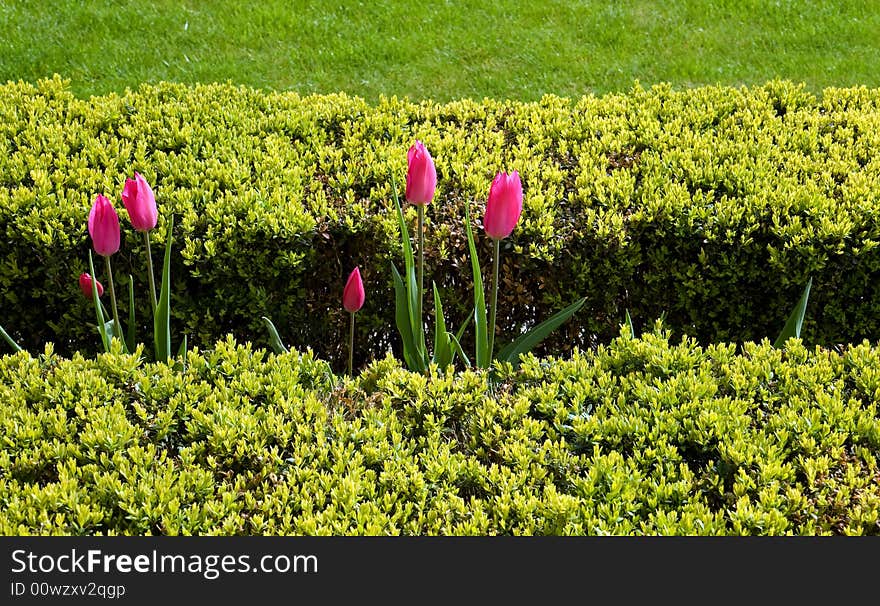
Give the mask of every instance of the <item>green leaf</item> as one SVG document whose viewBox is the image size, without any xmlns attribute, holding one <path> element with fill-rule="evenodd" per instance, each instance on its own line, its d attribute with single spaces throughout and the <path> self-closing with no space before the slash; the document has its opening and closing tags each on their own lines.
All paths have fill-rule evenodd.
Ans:
<svg viewBox="0 0 880 606">
<path fill-rule="evenodd" d="M 630 334 L 631 339 L 636 337 L 631 317 L 627 308 L 625 311 L 625 322 Z"/>
<path fill-rule="evenodd" d="M 155 352 L 157 361 L 168 362 L 171 358 L 170 302 L 170 269 L 173 234 L 173 214 L 169 219 L 167 227 L 167 237 L 159 299 L 154 318 L 154 338 Z"/>
<path fill-rule="evenodd" d="M 413 252 L 410 237 L 403 212 L 400 204 L 396 187 L 396 182 L 392 173 L 392 184 L 394 200 L 396 208 L 401 235 L 404 253 L 405 269 L 407 273 L 415 266 Z"/>
<path fill-rule="evenodd" d="M 22 351 L 22 349 L 7 333 L 0 325 L 0 336 L 11 346 L 13 350 L 17 352 Z"/>
<path fill-rule="evenodd" d="M 402 339 L 404 359 L 410 371 L 424 371 L 423 365 L 419 362 L 420 358 L 415 357 L 416 346 L 413 342 L 412 331 L 412 326 L 410 321 L 408 300 L 405 286 L 399 273 L 392 262 L 392 269 L 395 294 L 395 322 Z"/>
<path fill-rule="evenodd" d="M 287 353 L 289 351 L 283 343 L 272 321 L 267 316 L 262 316 L 261 318 L 266 326 L 269 334 L 269 343 L 273 350 L 276 354 Z"/>
<path fill-rule="evenodd" d="M 132 277 L 133 276 L 129 275 L 129 289 L 129 322 L 126 340 L 126 345 L 129 353 L 134 352 L 135 348 L 136 333 L 135 332 L 135 320 L 134 287 Z"/>
<path fill-rule="evenodd" d="M 407 278 L 407 294 L 408 314 L 410 319 L 411 329 L 415 351 L 415 355 L 419 357 L 424 362 L 424 366 L 427 367 L 427 349 L 425 344 L 424 331 L 418 311 L 419 307 L 418 305 L 419 291 L 415 270 L 414 268 L 409 268 Z"/>
<path fill-rule="evenodd" d="M 465 317 L 465 319 L 462 324 L 459 328 L 455 335 L 457 340 L 460 341 L 466 329 L 473 317 L 473 313 Z"/>
<path fill-rule="evenodd" d="M 465 204 L 466 216 L 466 228 L 471 261 L 474 285 L 474 317 L 476 337 L 476 365 L 480 368 L 488 368 L 491 362 L 489 358 L 488 332 L 485 299 L 481 270 L 472 231 L 468 204 Z"/>
<path fill-rule="evenodd" d="M 454 354 L 450 340 L 451 335 L 446 330 L 445 320 L 439 293 L 436 284 L 432 280 L 434 298 L 435 320 L 435 333 L 433 361 L 442 369 L 447 368 L 452 362 Z"/>
<path fill-rule="evenodd" d="M 186 372 L 186 365 L 187 343 L 187 335 L 184 335 L 176 356 L 180 360 L 174 363 L 174 369 L 180 372 Z"/>
<path fill-rule="evenodd" d="M 416 275 L 414 257 L 410 238 L 404 215 L 400 204 L 396 186 L 396 182 L 392 173 L 392 188 L 404 253 L 406 284 L 405 290 L 406 314 L 410 327 L 409 331 L 411 348 L 410 353 L 410 360 L 406 362 L 411 371 L 417 367 L 423 371 L 427 366 L 427 354 L 422 319 L 419 315 L 419 290 Z M 403 339 L 403 332 L 400 333 Z"/>
<path fill-rule="evenodd" d="M 519 364 L 519 355 L 528 352 L 550 334 L 554 330 L 568 319 L 582 307 L 586 300 L 585 296 L 554 315 L 518 338 L 499 352 L 497 359 L 503 361 L 510 362 L 516 368 Z"/>
<path fill-rule="evenodd" d="M 106 324 L 99 296 L 97 290 L 97 280 L 91 250 L 89 250 L 89 265 L 92 278 L 92 296 L 93 302 L 96 312 L 97 328 L 103 344 L 105 352 L 110 352 L 110 345 L 112 332 L 107 330 Z"/>
<path fill-rule="evenodd" d="M 461 347 L 459 338 L 454 335 L 447 333 L 450 340 L 450 343 L 454 353 L 453 358 L 454 360 L 454 355 L 459 355 L 467 368 L 471 368 L 471 363 L 469 359 Z"/>
<path fill-rule="evenodd" d="M 812 283 L 812 277 L 810 277 L 801 297 L 788 319 L 784 327 L 774 343 L 774 347 L 781 348 L 789 338 L 795 337 L 799 339 Z"/>
</svg>

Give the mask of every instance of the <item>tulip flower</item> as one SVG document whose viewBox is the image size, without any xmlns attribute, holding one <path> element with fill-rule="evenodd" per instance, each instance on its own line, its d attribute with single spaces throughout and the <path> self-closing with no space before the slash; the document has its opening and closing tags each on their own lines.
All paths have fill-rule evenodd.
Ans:
<svg viewBox="0 0 880 606">
<path fill-rule="evenodd" d="M 495 241 L 508 237 L 511 233 L 519 220 L 522 210 L 523 193 L 520 178 L 516 170 L 509 174 L 502 172 L 497 174 L 491 185 L 484 217 L 484 228 L 487 235 Z"/>
<path fill-rule="evenodd" d="M 97 293 L 98 300 L 95 304 L 100 306 L 104 314 L 106 314 L 106 310 L 100 302 L 100 297 L 103 296 L 104 290 L 103 285 L 97 280 L 92 278 L 92 276 L 88 273 L 82 273 L 79 277 L 78 283 L 82 293 L 87 300 L 94 301 L 94 293 Z"/>
<path fill-rule="evenodd" d="M 152 308 L 155 314 L 157 300 L 155 282 L 150 245 L 149 231 L 156 227 L 158 216 L 157 206 L 154 194 L 149 184 L 139 173 L 135 172 L 135 178 L 126 180 L 121 197 L 128 212 L 130 221 L 135 230 L 143 233 L 146 245 L 146 252 L 149 284 L 150 284 Z"/>
<path fill-rule="evenodd" d="M 410 203 L 416 205 L 418 214 L 418 225 L 419 253 L 418 276 L 419 293 L 417 314 L 420 322 L 422 317 L 422 309 L 424 294 L 424 229 L 425 205 L 430 203 L 435 193 L 437 177 L 433 160 L 429 152 L 421 141 L 417 140 L 409 149 L 407 155 L 408 167 L 405 196 Z"/>
<path fill-rule="evenodd" d="M 349 275 L 343 291 L 343 307 L 351 314 L 350 323 L 349 356 L 348 361 L 348 374 L 352 375 L 355 320 L 355 314 L 363 306 L 365 299 L 365 292 L 358 266 Z"/>
<path fill-rule="evenodd" d="M 106 258 L 117 252 L 120 247 L 120 228 L 118 215 L 111 202 L 104 195 L 98 194 L 95 199 L 91 208 L 88 219 L 88 230 L 91 237 L 95 251 Z"/>
<path fill-rule="evenodd" d="M 87 299 L 92 300 L 93 298 L 92 284 L 93 280 L 89 273 L 82 273 L 79 277 L 79 285 L 83 294 Z M 104 289 L 102 285 L 99 281 L 95 280 L 95 285 L 97 292 L 99 298 L 104 294 Z"/>
<path fill-rule="evenodd" d="M 431 155 L 421 141 L 418 140 L 409 148 L 407 156 L 408 162 L 408 170 L 406 180 L 406 190 L 405 194 L 407 201 L 415 205 L 424 205 L 430 203 L 435 193 L 437 179 L 436 170 Z"/>
<path fill-rule="evenodd" d="M 354 313 L 360 310 L 364 303 L 365 299 L 365 292 L 361 276 L 357 266 L 351 273 L 348 278 L 343 293 L 343 306 L 349 313 Z"/>
<path fill-rule="evenodd" d="M 143 176 L 135 172 L 135 178 L 126 180 L 121 196 L 133 227 L 138 231 L 150 231 L 156 226 L 158 217 L 156 201 L 152 189 Z"/>
<path fill-rule="evenodd" d="M 521 182 L 517 170 L 511 173 L 499 172 L 492 182 L 488 196 L 484 218 L 484 229 L 486 233 L 494 242 L 494 275 L 489 328 L 489 341 L 488 348 L 490 361 L 494 355 L 494 342 L 497 306 L 497 298 L 499 279 L 500 253 L 500 240 L 509 236 L 519 220 L 522 210 L 522 202 L 523 198 Z"/>
<path fill-rule="evenodd" d="M 115 294 L 115 290 L 110 261 L 110 256 L 119 250 L 120 244 L 120 228 L 118 216 L 112 204 L 105 196 L 98 194 L 93 203 L 88 219 L 88 230 L 93 242 L 93 246 L 98 254 L 104 257 L 110 291 L 114 323 L 114 334 L 123 341 L 121 324 L 119 318 Z"/>
</svg>

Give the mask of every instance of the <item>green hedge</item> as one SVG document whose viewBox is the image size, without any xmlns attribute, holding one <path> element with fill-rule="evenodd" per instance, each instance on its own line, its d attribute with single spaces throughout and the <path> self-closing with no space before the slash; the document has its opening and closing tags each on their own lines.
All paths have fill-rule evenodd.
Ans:
<svg viewBox="0 0 880 606">
<path fill-rule="evenodd" d="M 229 333 L 258 344 L 268 343 L 258 316 L 271 315 L 285 340 L 298 348 L 309 346 L 339 369 L 343 359 L 347 316 L 339 304 L 346 273 L 360 264 L 369 294 L 359 322 L 359 361 L 363 363 L 400 346 L 392 328 L 390 262 L 402 263 L 391 195 L 391 173 L 403 184 L 408 146 L 417 138 L 424 140 L 438 164 L 438 196 L 428 210 L 427 261 L 454 326 L 466 317 L 471 299 L 463 224 L 464 204 L 471 203 L 478 222 L 491 179 L 499 169 L 519 169 L 524 181 L 525 207 L 521 224 L 505 245 L 499 343 L 582 295 L 588 303 L 541 351 L 559 354 L 614 337 L 627 307 L 639 325 L 665 314 L 667 325 L 702 342 L 755 340 L 776 335 L 810 275 L 814 285 L 802 336 L 810 343 L 857 342 L 880 334 L 880 225 L 880 90 L 828 88 L 819 99 L 790 82 L 773 82 L 754 88 L 707 87 L 676 91 L 667 86 L 572 100 L 548 96 L 536 103 L 464 100 L 443 104 L 386 98 L 374 104 L 343 95 L 306 96 L 223 85 L 146 85 L 124 94 L 79 99 L 57 78 L 33 84 L 9 83 L 0 88 L 0 324 L 35 352 L 51 340 L 60 354 L 98 345 L 88 323 L 93 315 L 76 288 L 76 275 L 85 270 L 89 244 L 85 218 L 94 195 L 101 191 L 118 202 L 125 178 L 138 169 L 154 186 L 164 214 L 176 214 L 173 277 L 174 329 L 204 347 Z M 144 289 L 142 242 L 128 229 L 114 270 L 123 286 L 130 272 Z M 164 246 L 164 216 L 152 244 L 158 260 Z M 490 249 L 481 237 L 482 263 L 488 268 Z M 144 295 L 139 318 L 150 318 Z"/>
<path fill-rule="evenodd" d="M 528 357 L 519 369 L 498 368 L 492 385 L 484 372 L 412 374 L 390 357 L 371 363 L 357 378 L 340 380 L 311 352 L 274 355 L 228 339 L 205 353 L 190 351 L 183 373 L 121 353 L 64 359 L 51 350 L 33 358 L 24 352 L 0 358 L 0 534 L 482 534 L 880 534 L 880 417 L 880 347 L 865 342 L 840 352 L 806 348 L 794 339 L 784 351 L 762 344 L 698 346 L 692 339 L 670 344 L 669 333 L 657 330 L 636 340 L 624 333 L 608 345 L 564 359 Z"/>
</svg>

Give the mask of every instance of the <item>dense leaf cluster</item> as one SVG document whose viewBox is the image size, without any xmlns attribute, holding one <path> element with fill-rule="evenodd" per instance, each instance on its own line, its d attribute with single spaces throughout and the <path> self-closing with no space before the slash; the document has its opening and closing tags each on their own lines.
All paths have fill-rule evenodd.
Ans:
<svg viewBox="0 0 880 606">
<path fill-rule="evenodd" d="M 120 353 L 64 359 L 51 350 L 34 357 L 24 352 L 0 358 L 0 534 L 389 534 L 393 535 L 598 534 L 880 534 L 880 417 L 880 349 L 866 342 L 837 352 L 790 341 L 784 350 L 761 344 L 699 346 L 691 338 L 671 343 L 669 333 L 657 329 L 635 340 L 625 330 L 606 346 L 565 358 L 526 357 L 518 370 L 505 364 L 486 371 L 410 373 L 391 357 L 373 362 L 356 378 L 339 379 L 309 351 L 275 355 L 229 338 L 208 351 L 189 351 L 185 372 Z"/>
</svg>

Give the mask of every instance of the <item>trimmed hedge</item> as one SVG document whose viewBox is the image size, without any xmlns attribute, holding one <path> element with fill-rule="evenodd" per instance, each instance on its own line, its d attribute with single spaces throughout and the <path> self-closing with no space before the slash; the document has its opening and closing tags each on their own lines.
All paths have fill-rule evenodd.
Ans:
<svg viewBox="0 0 880 606">
<path fill-rule="evenodd" d="M 391 196 L 391 173 L 403 184 L 407 149 L 415 138 L 424 140 L 438 164 L 438 198 L 428 207 L 427 273 L 439 283 L 450 323 L 457 326 L 466 316 L 471 299 L 462 206 L 471 202 L 478 222 L 491 179 L 499 169 L 518 169 L 525 183 L 523 221 L 505 245 L 498 343 L 583 295 L 588 304 L 540 350 L 559 354 L 614 337 L 628 307 L 638 324 L 666 314 L 666 325 L 702 343 L 775 338 L 810 275 L 814 285 L 802 335 L 808 343 L 827 344 L 877 338 L 880 327 L 880 182 L 880 90 L 828 88 L 820 99 L 790 82 L 773 82 L 754 88 L 703 87 L 676 92 L 668 86 L 573 100 L 548 96 L 536 103 L 464 100 L 443 104 L 384 98 L 374 105 L 344 95 L 306 96 L 223 85 L 145 85 L 126 94 L 77 99 L 58 77 L 36 83 L 7 83 L 0 92 L 0 324 L 35 352 L 51 340 L 60 354 L 97 348 L 89 308 L 76 289 L 76 276 L 86 269 L 89 244 L 85 219 L 94 194 L 103 192 L 118 202 L 124 179 L 138 169 L 154 186 L 163 214 L 176 214 L 173 277 L 173 328 L 204 348 L 227 333 L 264 345 L 268 339 L 258 317 L 270 315 L 287 342 L 340 364 L 344 359 L 346 316 L 339 302 L 346 273 L 360 264 L 369 293 L 359 319 L 358 357 L 361 364 L 400 346 L 393 330 L 390 262 L 402 258 Z M 128 229 L 114 270 L 123 286 L 130 272 L 145 289 L 141 239 Z M 154 255 L 161 258 L 165 217 L 154 234 Z M 488 267 L 490 248 L 481 237 L 482 263 Z M 150 318 L 145 296 L 140 296 L 140 318 Z"/>
<path fill-rule="evenodd" d="M 668 332 L 657 330 L 636 340 L 624 332 L 607 346 L 566 359 L 527 357 L 519 370 L 501 366 L 491 386 L 485 372 L 436 373 L 431 377 L 406 371 L 391 357 L 371 363 L 357 378 L 339 380 L 311 352 L 276 355 L 227 339 L 208 352 L 190 351 L 185 372 L 117 353 L 65 360 L 48 348 L 36 358 L 24 353 L 0 357 L 0 534 L 335 534 L 479 534 L 726 534 L 880 534 L 880 417 L 880 348 L 866 342 L 837 353 L 791 340 L 783 351 L 768 343 L 701 347 L 688 338 L 670 345 Z"/>
</svg>

